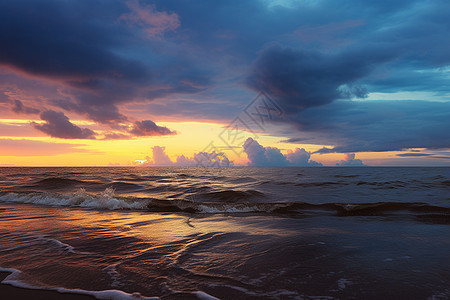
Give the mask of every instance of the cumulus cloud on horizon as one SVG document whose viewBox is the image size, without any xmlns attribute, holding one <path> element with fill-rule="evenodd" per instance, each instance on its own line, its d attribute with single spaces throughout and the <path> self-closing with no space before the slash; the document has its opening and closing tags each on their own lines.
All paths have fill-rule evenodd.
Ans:
<svg viewBox="0 0 450 300">
<path fill-rule="evenodd" d="M 202 152 L 194 153 L 193 157 L 188 157 L 184 155 L 177 156 L 176 161 L 172 161 L 169 157 L 165 152 L 165 147 L 159 146 L 153 146 L 152 149 L 152 158 L 147 156 L 145 160 L 138 160 L 134 162 L 134 165 L 151 166 L 173 166 L 188 167 L 192 166 L 209 167 L 227 167 L 234 166 L 234 162 L 229 160 L 223 153 L 217 153 L 213 151 L 209 153 L 207 152 Z"/>
<path fill-rule="evenodd" d="M 353 153 L 346 153 L 348 154 L 344 154 L 344 159 L 337 163 L 336 162 L 336 166 L 365 166 L 365 164 L 361 161 L 363 160 L 357 159 L 355 158 L 355 154 Z"/>
<path fill-rule="evenodd" d="M 301 147 L 301 149 L 297 148 L 293 151 L 289 149 L 286 155 L 281 153 L 280 149 L 273 147 L 264 147 L 255 140 L 251 138 L 248 138 L 243 145 L 244 151 L 247 155 L 249 161 L 248 164 L 250 166 L 322 166 L 322 164 L 314 161 L 310 159 L 311 154 Z"/>
<path fill-rule="evenodd" d="M 264 147 L 252 138 L 248 138 L 243 145 L 244 153 L 246 153 L 249 161 L 247 166 L 303 166 L 322 166 L 322 164 L 310 159 L 311 153 L 302 148 L 296 148 L 293 150 L 288 150 L 286 154 L 282 154 L 279 148 L 273 147 Z M 178 155 L 175 161 L 172 161 L 165 152 L 165 147 L 155 145 L 152 149 L 152 157 L 146 157 L 145 160 L 136 160 L 133 165 L 154 166 L 198 166 L 209 167 L 213 166 L 218 167 L 227 167 L 234 166 L 234 162 L 230 160 L 223 152 L 217 153 L 215 151 L 209 152 L 201 152 L 195 153 L 191 158 L 184 155 Z"/>
</svg>

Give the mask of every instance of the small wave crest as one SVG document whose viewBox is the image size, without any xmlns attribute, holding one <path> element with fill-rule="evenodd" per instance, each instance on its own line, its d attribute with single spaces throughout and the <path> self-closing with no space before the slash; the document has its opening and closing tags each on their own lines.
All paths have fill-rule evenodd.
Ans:
<svg viewBox="0 0 450 300">
<path fill-rule="evenodd" d="M 54 193 L 40 193 L 36 192 L 30 193 L 18 193 L 12 192 L 0 195 L 0 202 L 13 203 L 19 203 L 45 205 L 56 206 L 65 206 L 102 209 L 117 210 L 128 209 L 137 210 L 145 208 L 147 204 L 147 201 L 128 199 L 121 199 L 114 196 L 114 188 L 106 188 L 101 194 L 95 194 L 87 193 L 84 188 L 80 188 L 75 193 L 67 195 Z"/>
</svg>

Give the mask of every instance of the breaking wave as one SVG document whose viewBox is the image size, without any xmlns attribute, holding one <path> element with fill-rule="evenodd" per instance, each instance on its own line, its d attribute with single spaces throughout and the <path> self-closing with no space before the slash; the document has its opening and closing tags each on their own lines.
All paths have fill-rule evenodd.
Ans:
<svg viewBox="0 0 450 300">
<path fill-rule="evenodd" d="M 399 214 L 419 216 L 423 221 L 438 221 L 442 223 L 450 223 L 450 207 L 444 207 L 418 202 L 406 202 L 346 203 L 327 203 L 315 204 L 304 202 L 278 202 L 274 203 L 254 202 L 248 201 L 256 197 L 265 197 L 262 193 L 250 190 L 244 191 L 236 191 L 228 190 L 217 192 L 204 193 L 200 195 L 214 201 L 195 201 L 183 199 L 158 199 L 152 198 L 114 197 L 114 189 L 108 188 L 98 195 L 87 193 L 83 188 L 70 195 L 54 193 L 44 193 L 36 192 L 22 193 L 12 192 L 0 194 L 0 202 L 7 203 L 18 203 L 57 206 L 63 206 L 96 209 L 121 210 L 139 210 L 153 212 L 174 212 L 200 214 L 233 213 L 251 213 L 297 215 L 324 215 L 322 214 L 341 216 L 379 216 Z M 199 199 L 207 199 L 200 197 Z"/>
<path fill-rule="evenodd" d="M 42 193 L 38 192 L 22 193 L 16 193 L 14 192 L 6 193 L 0 196 L 0 202 L 13 203 L 19 203 L 43 205 L 58 206 L 64 206 L 88 208 L 116 210 L 129 209 L 137 210 L 146 208 L 147 203 L 146 201 L 129 199 L 120 199 L 114 196 L 114 189 L 110 188 L 106 188 L 102 193 L 96 195 L 88 193 L 82 187 L 79 190 L 72 194 L 67 195 L 55 193 Z"/>
</svg>

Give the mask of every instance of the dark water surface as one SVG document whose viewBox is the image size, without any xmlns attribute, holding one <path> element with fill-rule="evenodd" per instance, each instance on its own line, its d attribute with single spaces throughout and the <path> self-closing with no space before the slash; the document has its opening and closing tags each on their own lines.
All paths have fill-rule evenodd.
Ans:
<svg viewBox="0 0 450 300">
<path fill-rule="evenodd" d="M 90 293 L 100 298 L 109 293 L 123 299 L 141 296 L 152 296 L 164 299 L 331 299 L 449 299 L 450 292 L 450 168 L 175 168 L 112 168 L 0 168 L 0 267 L 16 271 L 3 282 L 9 284 L 57 289 L 77 289 L 81 293 Z"/>
</svg>

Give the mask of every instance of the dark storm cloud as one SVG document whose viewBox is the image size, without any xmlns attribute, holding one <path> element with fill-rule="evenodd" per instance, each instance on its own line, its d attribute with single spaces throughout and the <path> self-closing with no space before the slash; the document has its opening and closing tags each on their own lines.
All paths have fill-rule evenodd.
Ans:
<svg viewBox="0 0 450 300">
<path fill-rule="evenodd" d="M 178 16 L 174 13 L 159 12 L 154 5 L 140 5 L 138 1 L 65 1 L 46 0 L 42 1 L 18 1 L 0 1 L 0 65 L 36 77 L 47 78 L 65 85 L 67 98 L 59 101 L 59 106 L 66 109 L 70 107 L 75 111 L 86 115 L 97 122 L 108 123 L 127 119 L 118 112 L 117 105 L 139 99 L 148 100 L 169 95 L 173 93 L 194 93 L 207 87 L 210 82 L 210 71 L 202 68 L 182 55 L 173 60 L 158 44 L 163 44 L 162 40 L 145 43 L 141 37 L 150 33 L 161 37 L 165 31 L 173 31 L 178 26 L 171 25 Z"/>
<path fill-rule="evenodd" d="M 262 51 L 254 65 L 250 75 L 247 79 L 247 84 L 256 91 L 263 90 L 274 97 L 291 112 L 293 112 L 315 106 L 325 105 L 339 98 L 365 97 L 367 92 L 363 87 L 354 87 L 352 83 L 368 75 L 373 68 L 375 64 L 384 62 L 388 57 L 384 55 L 375 55 L 366 49 L 365 53 L 346 53 L 342 55 L 336 55 L 324 54 L 317 51 L 300 50 L 273 45 Z"/>
<path fill-rule="evenodd" d="M 2 44 L 0 51 L 0 63 L 20 69 L 31 74 L 63 79 L 89 83 L 88 79 L 105 78 L 112 79 L 122 77 L 129 79 L 138 78 L 148 75 L 146 70 L 139 62 L 121 57 L 112 51 L 114 46 L 125 33 L 121 28 L 112 24 L 111 28 L 106 28 L 101 22 L 105 20 L 104 16 L 114 13 L 113 9 L 101 5 L 100 1 L 85 2 L 44 0 L 39 2 L 18 0 L 19 1 L 1 1 L 0 6 L 1 15 L 0 24 L 1 28 L 0 37 Z M 101 9 L 104 15 L 95 14 L 92 10 Z M 115 35 L 111 34 L 111 30 L 117 30 Z"/>
<path fill-rule="evenodd" d="M 124 115 L 120 113 L 116 105 L 108 104 L 103 104 L 97 105 L 93 103 L 91 105 L 75 102 L 60 100 L 55 100 L 51 102 L 56 106 L 69 111 L 73 111 L 80 114 L 85 114 L 90 119 L 97 122 L 114 126 L 119 123 L 128 121 L 128 118 Z M 81 98 L 85 101 L 92 96 L 88 96 L 85 98 Z"/>
<path fill-rule="evenodd" d="M 336 147 L 320 149 L 317 153 L 376 151 L 390 151 L 414 148 L 427 148 L 431 149 L 450 148 L 450 102 L 410 101 L 336 101 L 331 104 L 302 111 L 291 118 L 291 124 L 301 132 L 306 137 L 311 139 L 307 143 L 326 144 L 332 144 Z"/>
<path fill-rule="evenodd" d="M 399 153 L 401 154 L 397 154 L 396 156 L 403 157 L 419 157 L 430 156 L 434 154 L 424 153 Z"/>
<path fill-rule="evenodd" d="M 269 93 L 284 109 L 287 115 L 285 119 L 302 134 L 290 133 L 291 138 L 286 141 L 299 141 L 308 139 L 308 143 L 331 144 L 335 147 L 321 149 L 317 153 L 371 151 L 391 151 L 417 147 L 430 148 L 450 148 L 450 121 L 449 104 L 423 101 L 342 101 L 347 98 L 363 98 L 370 92 L 428 91 L 435 94 L 435 99 L 448 97 L 450 78 L 447 65 L 450 61 L 450 54 L 446 50 L 450 44 L 447 35 L 450 22 L 446 16 L 450 10 L 448 2 L 437 1 L 436 3 L 417 2 L 414 6 L 404 8 L 410 18 L 405 22 L 399 22 L 399 15 L 393 10 L 383 17 L 382 21 L 376 19 L 376 15 L 381 11 L 377 4 L 369 4 L 359 17 L 364 18 L 363 34 L 356 32 L 348 44 L 331 50 L 316 44 L 312 48 L 303 44 L 284 46 L 278 43 L 267 46 L 260 52 L 247 77 L 246 84 L 255 91 L 263 90 Z M 395 4 L 383 3 L 385 7 L 395 8 Z M 350 10 L 350 14 L 356 15 L 356 6 L 354 11 Z"/>
<path fill-rule="evenodd" d="M 12 103 L 12 105 L 11 110 L 16 113 L 21 114 L 37 114 L 41 112 L 37 109 L 23 105 L 22 101 L 18 100 L 14 100 Z"/>
<path fill-rule="evenodd" d="M 295 143 L 304 142 L 308 140 L 308 138 L 288 138 L 290 139 L 282 140 L 279 142 L 286 143 Z"/>
<path fill-rule="evenodd" d="M 132 134 L 136 136 L 154 136 L 173 135 L 177 133 L 173 130 L 172 132 L 169 128 L 162 126 L 158 126 L 157 124 L 150 120 L 146 120 L 142 121 L 136 121 L 133 128 L 130 132 Z"/>
<path fill-rule="evenodd" d="M 42 112 L 40 116 L 46 123 L 40 124 L 33 122 L 32 125 L 35 129 L 39 130 L 53 137 L 67 139 L 95 139 L 95 132 L 87 128 L 81 128 L 77 126 L 70 122 L 69 118 L 61 112 L 57 112 L 52 110 L 48 110 L 43 112 Z"/>
</svg>

